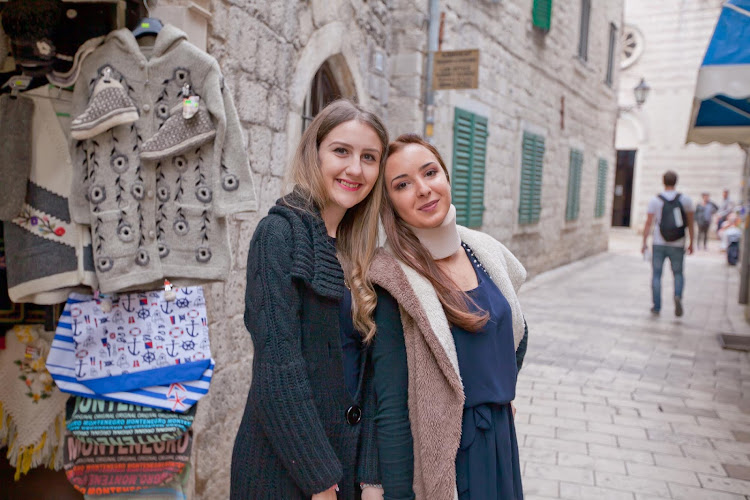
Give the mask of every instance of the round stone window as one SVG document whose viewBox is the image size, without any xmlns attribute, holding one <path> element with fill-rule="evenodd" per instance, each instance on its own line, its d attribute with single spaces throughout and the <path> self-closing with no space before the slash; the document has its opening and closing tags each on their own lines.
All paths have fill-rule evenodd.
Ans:
<svg viewBox="0 0 750 500">
<path fill-rule="evenodd" d="M 624 25 L 621 46 L 622 50 L 621 59 L 621 69 L 627 68 L 637 61 L 644 49 L 644 41 L 643 36 L 639 30 L 633 26 L 629 25 Z"/>
</svg>

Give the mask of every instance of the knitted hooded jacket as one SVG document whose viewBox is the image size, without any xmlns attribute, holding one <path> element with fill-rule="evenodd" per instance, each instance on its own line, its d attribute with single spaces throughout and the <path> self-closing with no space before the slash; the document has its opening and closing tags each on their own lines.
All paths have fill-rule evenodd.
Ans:
<svg viewBox="0 0 750 500">
<path fill-rule="evenodd" d="M 229 271 L 230 257 L 225 218 L 228 214 L 257 209 L 257 202 L 236 110 L 216 60 L 188 42 L 185 33 L 167 24 L 160 31 L 152 48 L 141 48 L 129 30 L 121 29 L 110 33 L 103 44 L 85 59 L 75 88 L 72 116 L 79 116 L 86 110 L 97 82 L 108 73 L 120 82 L 138 110 L 139 118 L 135 123 L 115 126 L 90 139 L 74 141 L 71 147 L 74 169 L 70 209 L 74 221 L 91 225 L 94 260 L 101 291 L 110 292 L 136 286 L 147 287 L 166 277 L 210 280 L 225 279 Z M 200 96 L 216 131 L 215 137 L 206 143 L 170 158 L 147 161 L 140 154 L 143 143 L 154 136 L 170 115 L 170 111 L 182 102 L 182 88 L 186 84 L 190 85 L 190 93 Z"/>
<path fill-rule="evenodd" d="M 260 498 L 292 500 L 308 498 L 338 483 L 340 500 L 358 499 L 358 482 L 379 483 L 379 477 L 374 418 L 375 405 L 369 351 L 362 355 L 358 395 L 352 399 L 345 384 L 339 318 L 344 289 L 344 274 L 326 232 L 325 224 L 315 209 L 299 210 L 286 205 L 303 206 L 303 202 L 293 194 L 279 201 L 259 223 L 251 242 L 248 257 L 245 323 L 254 343 L 253 376 L 244 414 L 234 445 L 231 475 L 231 498 L 239 500 Z M 356 404 L 362 407 L 362 420 L 351 425 L 346 418 L 348 408 Z"/>
<path fill-rule="evenodd" d="M 449 323 L 435 291 L 430 282 L 382 248 L 378 253 L 370 269 L 370 276 L 374 283 L 384 289 L 397 301 L 401 312 L 408 367 L 408 404 L 414 450 L 414 494 L 417 499 L 442 500 L 457 500 L 455 460 L 460 441 L 465 397 L 459 369 L 457 353 Z M 510 305 L 515 347 L 518 351 L 526 330 L 517 292 L 526 277 L 525 269 L 506 247 L 488 235 L 459 226 L 460 239 L 470 247 Z"/>
</svg>

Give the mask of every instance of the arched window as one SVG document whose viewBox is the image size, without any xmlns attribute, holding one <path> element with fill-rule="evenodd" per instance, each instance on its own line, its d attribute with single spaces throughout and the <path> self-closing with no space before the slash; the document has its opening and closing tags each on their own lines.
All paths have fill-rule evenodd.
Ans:
<svg viewBox="0 0 750 500">
<path fill-rule="evenodd" d="M 304 131 L 318 113 L 328 104 L 342 95 L 329 62 L 325 61 L 321 66 L 316 73 L 312 81 L 310 89 L 305 99 L 302 117 L 302 130 Z"/>
</svg>

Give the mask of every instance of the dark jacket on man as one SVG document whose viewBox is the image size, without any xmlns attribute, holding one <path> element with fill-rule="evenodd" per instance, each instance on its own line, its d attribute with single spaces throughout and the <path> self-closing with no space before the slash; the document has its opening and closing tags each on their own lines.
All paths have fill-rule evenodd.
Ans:
<svg viewBox="0 0 750 500">
<path fill-rule="evenodd" d="M 351 398 L 344 377 L 339 320 L 340 305 L 344 291 L 344 274 L 318 211 L 312 207 L 304 210 L 289 207 L 305 204 L 295 193 L 280 200 L 259 223 L 251 242 L 248 256 L 245 323 L 254 343 L 253 377 L 244 414 L 234 445 L 231 474 L 231 499 L 303 499 L 339 484 L 339 499 L 350 500 L 360 497 L 359 483 L 379 483 L 379 476 L 374 420 L 375 403 L 368 360 L 369 352 L 361 357 L 358 396 Z M 361 406 L 361 419 L 356 418 Z"/>
</svg>

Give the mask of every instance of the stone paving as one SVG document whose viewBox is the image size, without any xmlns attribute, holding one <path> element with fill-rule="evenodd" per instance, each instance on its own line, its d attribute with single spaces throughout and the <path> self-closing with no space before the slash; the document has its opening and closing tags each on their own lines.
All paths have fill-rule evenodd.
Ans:
<svg viewBox="0 0 750 500">
<path fill-rule="evenodd" d="M 658 499 L 735 500 L 750 499 L 750 358 L 747 353 L 721 349 L 715 336 L 720 332 L 750 335 L 750 326 L 743 319 L 743 306 L 737 305 L 738 271 L 727 266 L 716 241 L 710 243 L 717 248 L 686 258 L 685 316 L 676 319 L 673 311 L 671 274 L 665 269 L 661 317 L 652 318 L 650 312 L 650 266 L 638 253 L 640 238 L 629 231 L 613 230 L 610 251 L 535 277 L 522 287 L 521 300 L 530 330 L 528 354 L 519 378 L 517 396 L 517 427 L 526 500 L 557 499 L 649 500 Z"/>
</svg>

